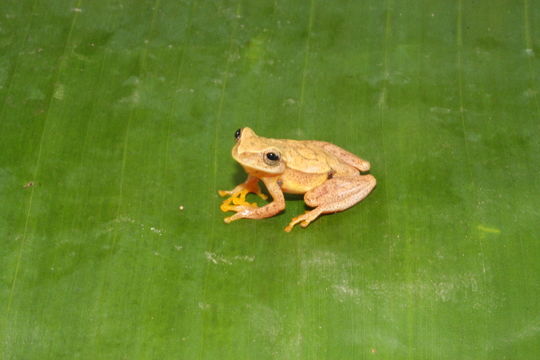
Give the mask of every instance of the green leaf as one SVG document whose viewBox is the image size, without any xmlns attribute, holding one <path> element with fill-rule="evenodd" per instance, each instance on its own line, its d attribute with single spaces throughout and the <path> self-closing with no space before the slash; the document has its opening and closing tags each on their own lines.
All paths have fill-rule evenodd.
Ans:
<svg viewBox="0 0 540 360">
<path fill-rule="evenodd" d="M 534 359 L 540 352 L 539 182 L 540 126 L 540 9 L 534 1 L 283 1 L 129 1 L 5 0 L 0 3 L 0 358 L 14 359 Z M 272 218 L 224 224 L 217 189 L 230 189 L 245 179 L 244 170 L 229 157 L 235 129 L 247 125 L 264 137 L 328 140 L 370 161 L 379 185 L 367 199 L 347 211 L 319 218 L 307 228 L 285 233 L 282 228 L 305 208 L 301 197 L 288 197 L 286 212 Z"/>
</svg>

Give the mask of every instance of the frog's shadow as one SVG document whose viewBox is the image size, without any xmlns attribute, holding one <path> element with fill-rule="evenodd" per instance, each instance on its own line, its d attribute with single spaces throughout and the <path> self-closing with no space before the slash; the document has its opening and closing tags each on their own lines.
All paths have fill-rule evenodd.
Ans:
<svg viewBox="0 0 540 360">
<path fill-rule="evenodd" d="M 233 176 L 233 183 L 236 185 L 241 183 L 245 181 L 247 177 L 247 175 L 245 171 L 243 170 L 241 166 L 237 166 L 236 169 L 236 171 Z"/>
</svg>

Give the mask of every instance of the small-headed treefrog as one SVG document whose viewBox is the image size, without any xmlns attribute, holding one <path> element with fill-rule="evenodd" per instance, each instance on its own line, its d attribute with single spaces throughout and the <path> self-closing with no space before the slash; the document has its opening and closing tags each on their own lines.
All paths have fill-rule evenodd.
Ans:
<svg viewBox="0 0 540 360">
<path fill-rule="evenodd" d="M 237 213 L 224 219 L 228 223 L 242 218 L 259 219 L 273 216 L 285 209 L 284 193 L 304 194 L 304 200 L 307 205 L 314 208 L 292 219 L 285 229 L 288 233 L 298 222 L 304 228 L 321 214 L 339 212 L 351 207 L 365 198 L 376 185 L 376 179 L 370 174 L 363 175 L 359 172 L 367 172 L 370 168 L 370 163 L 343 149 L 330 143 L 321 141 L 303 141 L 283 139 L 274 139 L 257 136 L 252 129 L 245 127 L 235 132 L 236 143 L 232 150 L 232 157 L 244 168 L 248 175 L 246 181 L 229 191 L 219 191 L 220 196 L 231 196 L 223 202 L 220 208 L 223 212 L 234 211 Z M 254 203 L 249 203 L 244 199 L 248 193 L 254 193 L 266 200 L 266 195 L 262 193 L 258 184 L 261 179 L 274 201 L 260 208 Z"/>
</svg>

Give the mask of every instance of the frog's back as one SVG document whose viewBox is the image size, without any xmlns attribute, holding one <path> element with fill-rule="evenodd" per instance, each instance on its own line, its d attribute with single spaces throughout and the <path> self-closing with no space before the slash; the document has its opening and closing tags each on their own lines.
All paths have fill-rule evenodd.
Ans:
<svg viewBox="0 0 540 360">
<path fill-rule="evenodd" d="M 311 141 L 289 140 L 277 140 L 286 146 L 279 146 L 283 149 L 282 156 L 287 165 L 287 168 L 310 174 L 325 174 L 332 171 L 331 163 L 336 160 L 332 154 L 328 154 L 325 150 Z"/>
</svg>

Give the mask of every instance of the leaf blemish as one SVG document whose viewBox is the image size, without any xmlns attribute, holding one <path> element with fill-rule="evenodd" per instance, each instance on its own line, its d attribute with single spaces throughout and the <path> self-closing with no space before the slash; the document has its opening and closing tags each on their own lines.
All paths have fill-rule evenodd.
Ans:
<svg viewBox="0 0 540 360">
<path fill-rule="evenodd" d="M 477 226 L 477 229 L 483 232 L 495 234 L 500 234 L 501 232 L 501 230 L 497 228 L 489 227 L 485 226 L 481 224 Z"/>
<path fill-rule="evenodd" d="M 26 188 L 24 189 L 29 188 L 34 186 L 37 184 L 33 181 L 31 181 L 27 182 L 24 186 L 23 184 L 23 188 Z"/>
</svg>

